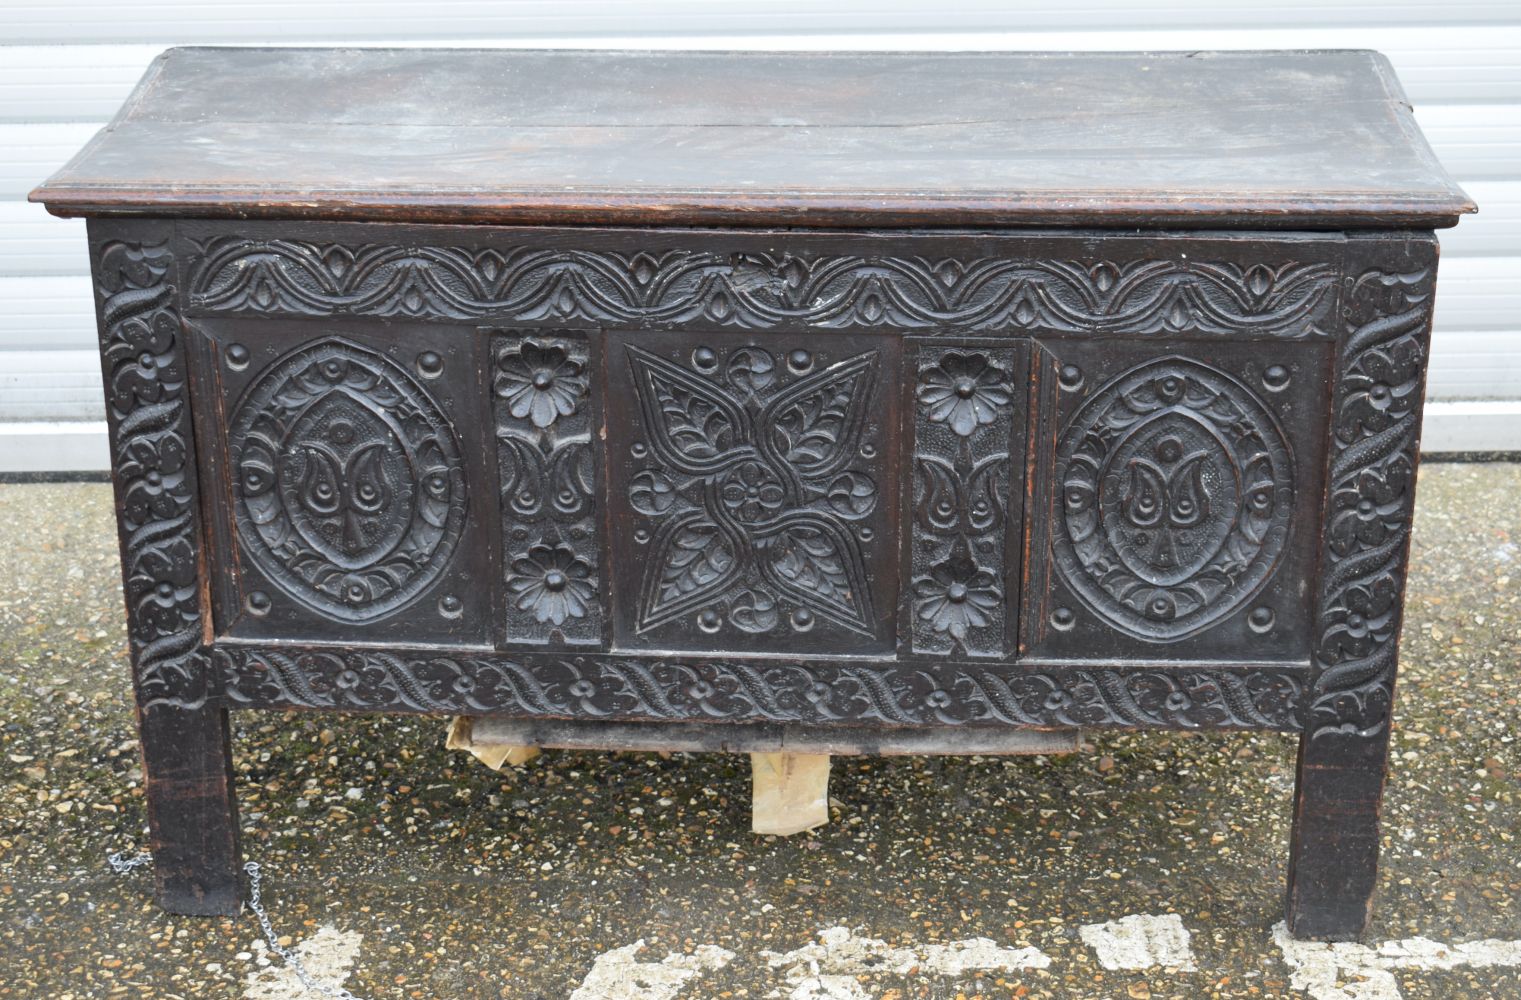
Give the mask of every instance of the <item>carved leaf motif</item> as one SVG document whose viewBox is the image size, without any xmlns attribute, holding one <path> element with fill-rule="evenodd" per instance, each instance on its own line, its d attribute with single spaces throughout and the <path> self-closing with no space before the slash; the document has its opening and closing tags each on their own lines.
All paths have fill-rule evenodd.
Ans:
<svg viewBox="0 0 1521 1000">
<path fill-rule="evenodd" d="M 544 458 L 538 447 L 532 443 L 516 436 L 504 433 L 499 436 L 499 465 L 502 498 L 520 516 L 532 517 L 541 509 L 546 477 Z"/>
<path fill-rule="evenodd" d="M 651 445 L 670 465 L 687 474 L 706 475 L 726 467 L 752 451 L 749 415 L 722 390 L 665 359 L 631 346 L 627 351 L 635 376 L 635 388 L 650 431 Z"/>
<path fill-rule="evenodd" d="M 299 489 L 301 502 L 315 513 L 331 515 L 339 510 L 342 479 L 336 459 L 324 446 L 308 443 L 303 448 L 306 458 L 307 467 Z"/>
<path fill-rule="evenodd" d="M 1003 522 L 1007 493 L 1005 478 L 1009 458 L 1001 453 L 986 457 L 975 464 L 966 486 L 966 518 L 972 530 L 979 533 L 992 530 Z"/>
<path fill-rule="evenodd" d="M 870 398 L 877 357 L 868 352 L 801 379 L 773 398 L 762 412 L 758 422 L 762 430 L 762 442 L 778 461 L 806 478 L 819 477 L 835 472 L 849 462 L 858 448 Z"/>
<path fill-rule="evenodd" d="M 806 514 L 797 514 L 788 519 L 773 538 L 764 543 L 758 554 L 767 576 L 785 593 L 836 622 L 868 635 L 872 634 L 870 596 L 858 546 L 852 535 L 827 520 Z"/>
<path fill-rule="evenodd" d="M 946 532 L 955 529 L 961 520 L 961 490 L 953 465 L 938 456 L 922 454 L 916 458 L 915 466 L 919 479 L 919 496 L 915 515 L 930 532 Z"/>
<path fill-rule="evenodd" d="M 731 539 L 700 512 L 692 512 L 671 522 L 656 540 L 651 580 L 653 584 L 642 602 L 641 629 L 650 628 L 718 597 L 732 582 L 739 568 L 739 561 Z"/>
<path fill-rule="evenodd" d="M 592 452 L 589 441 L 583 438 L 567 440 L 556 447 L 550 458 L 550 470 L 551 500 L 556 510 L 565 517 L 577 517 L 589 510 L 595 486 L 595 472 Z"/>
</svg>

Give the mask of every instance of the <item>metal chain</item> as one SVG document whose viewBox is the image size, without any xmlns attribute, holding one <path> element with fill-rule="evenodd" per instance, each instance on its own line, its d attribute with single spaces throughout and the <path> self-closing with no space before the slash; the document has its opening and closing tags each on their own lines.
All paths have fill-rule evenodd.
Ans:
<svg viewBox="0 0 1521 1000">
<path fill-rule="evenodd" d="M 328 986 L 317 981 L 308 972 L 298 956 L 292 951 L 281 945 L 261 901 L 261 869 L 258 863 L 250 861 L 244 864 L 244 871 L 249 875 L 249 907 L 258 920 L 270 948 L 282 958 L 307 989 L 338 1000 L 362 1000 L 342 986 Z"/>
<path fill-rule="evenodd" d="M 256 918 L 271 950 L 281 957 L 306 989 L 337 1000 L 363 1000 L 346 988 L 326 985 L 312 977 L 297 954 L 281 945 L 261 900 L 261 869 L 258 863 L 249 861 L 242 868 L 249 877 L 249 908 Z M 145 852 L 129 857 L 118 852 L 108 855 L 107 860 L 114 873 L 119 875 L 128 873 L 151 862 L 153 856 Z"/>
<path fill-rule="evenodd" d="M 119 852 L 108 855 L 107 860 L 116 875 L 127 874 L 136 868 L 151 863 L 152 858 L 151 854 L 144 852 L 129 858 L 125 857 Z"/>
</svg>

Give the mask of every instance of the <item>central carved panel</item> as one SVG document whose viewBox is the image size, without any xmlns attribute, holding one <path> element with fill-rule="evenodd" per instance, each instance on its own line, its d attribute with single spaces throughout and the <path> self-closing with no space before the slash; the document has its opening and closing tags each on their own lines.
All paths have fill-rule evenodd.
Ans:
<svg viewBox="0 0 1521 1000">
<path fill-rule="evenodd" d="M 621 413 L 609 413 L 615 552 L 623 587 L 617 598 L 619 643 L 643 647 L 883 652 L 891 646 L 896 572 L 892 539 L 897 487 L 895 463 L 883 438 L 895 410 L 896 348 L 884 337 L 834 337 L 817 343 L 764 341 L 725 335 L 681 336 L 643 334 L 609 338 L 608 372 Z"/>
</svg>

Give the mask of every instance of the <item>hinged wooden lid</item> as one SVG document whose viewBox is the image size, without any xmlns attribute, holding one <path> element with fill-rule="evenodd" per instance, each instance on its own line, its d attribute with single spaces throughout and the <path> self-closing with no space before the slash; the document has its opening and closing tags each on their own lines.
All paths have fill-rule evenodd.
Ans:
<svg viewBox="0 0 1521 1000">
<path fill-rule="evenodd" d="M 472 223 L 898 226 L 1185 226 L 1199 228 L 1448 226 L 1475 207 L 1436 162 L 1384 57 L 1367 51 L 1102 54 L 651 52 L 463 50 L 180 48 L 158 58 L 114 122 L 31 196 L 57 214 L 410 220 Z"/>
</svg>

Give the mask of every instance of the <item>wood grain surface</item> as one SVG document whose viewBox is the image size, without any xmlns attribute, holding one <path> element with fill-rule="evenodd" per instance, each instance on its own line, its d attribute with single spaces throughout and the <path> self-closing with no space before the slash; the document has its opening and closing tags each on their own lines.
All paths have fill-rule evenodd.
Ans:
<svg viewBox="0 0 1521 1000">
<path fill-rule="evenodd" d="M 58 215 L 129 214 L 522 223 L 1001 226 L 1032 225 L 1259 227 L 1451 226 L 1473 204 L 1442 170 L 1418 130 L 1385 58 L 1369 51 L 1093 54 L 648 52 L 182 48 L 157 59 L 117 119 L 32 196 Z"/>
</svg>

